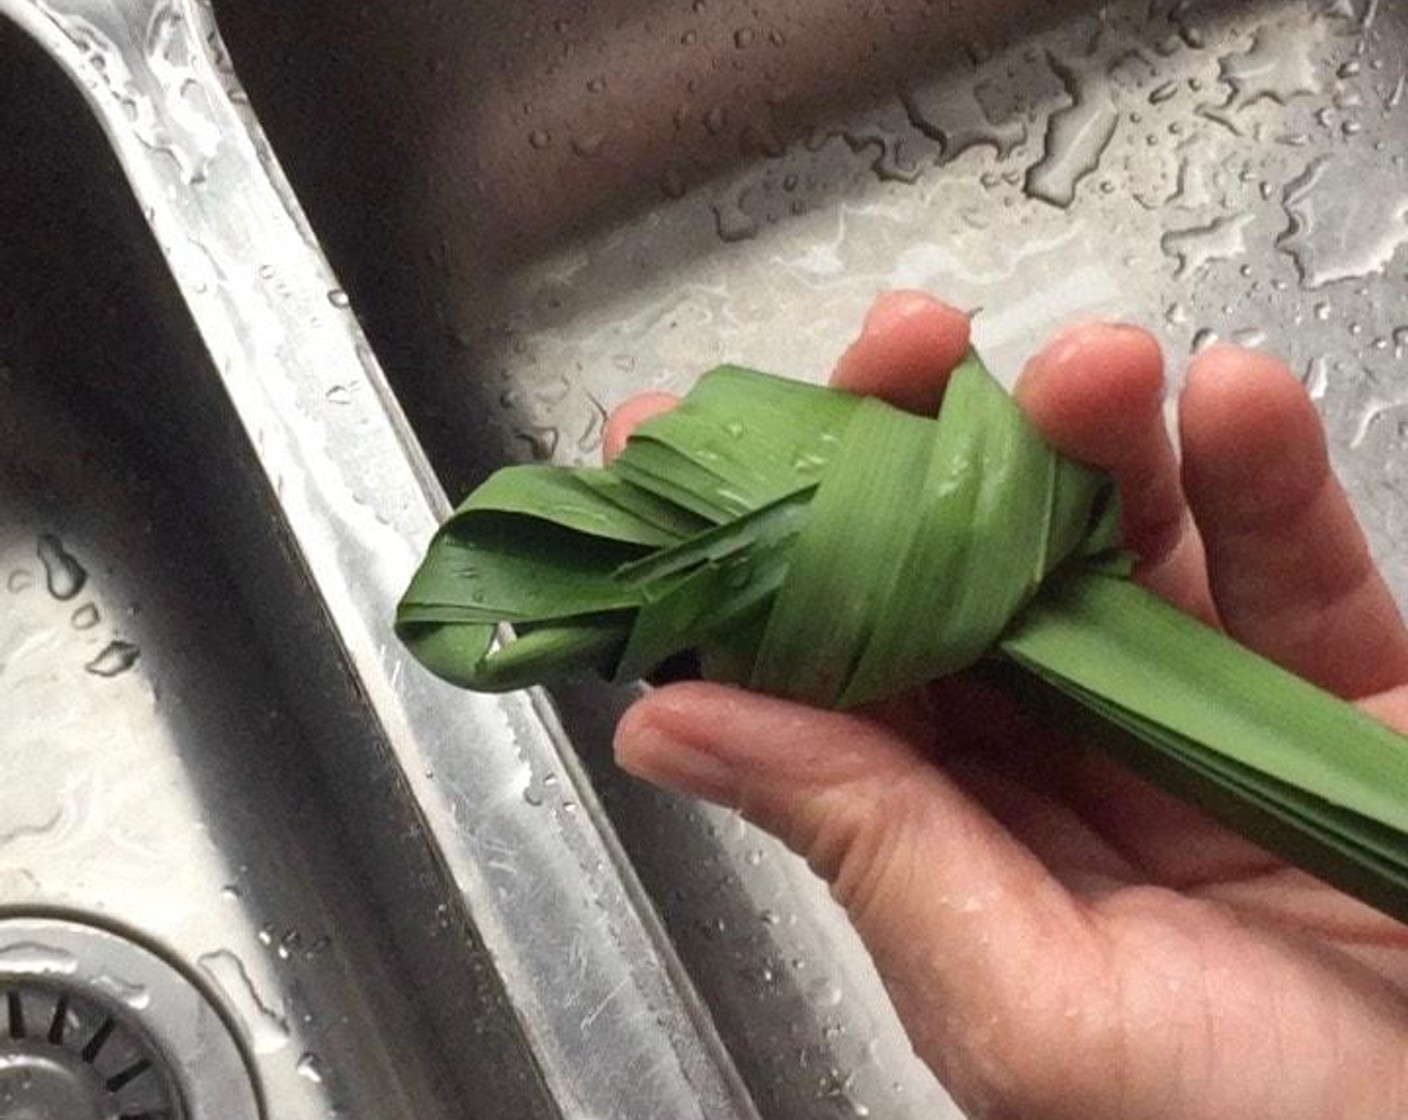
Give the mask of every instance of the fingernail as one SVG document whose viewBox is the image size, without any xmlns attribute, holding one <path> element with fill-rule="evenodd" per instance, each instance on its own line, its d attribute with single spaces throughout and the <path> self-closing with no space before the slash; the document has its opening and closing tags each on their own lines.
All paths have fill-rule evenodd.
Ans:
<svg viewBox="0 0 1408 1120">
<path fill-rule="evenodd" d="M 629 712 L 618 728 L 615 740 L 615 755 L 618 765 L 635 776 L 659 786 L 726 805 L 731 804 L 737 782 L 733 768 L 705 745 L 666 730 L 652 719 L 635 717 Z"/>
<path fill-rule="evenodd" d="M 1093 319 L 1086 319 L 1072 323 L 1060 330 L 1046 347 L 1038 354 L 1037 363 L 1043 365 L 1058 365 L 1070 360 L 1080 352 L 1099 341 L 1097 334 L 1126 336 L 1143 334 L 1142 328 L 1125 323 Z"/>
<path fill-rule="evenodd" d="M 892 289 L 879 293 L 866 316 L 862 328 L 862 334 L 889 329 L 896 322 L 916 314 L 928 314 L 937 310 L 966 320 L 970 318 L 969 314 L 924 291 L 913 289 Z"/>
</svg>

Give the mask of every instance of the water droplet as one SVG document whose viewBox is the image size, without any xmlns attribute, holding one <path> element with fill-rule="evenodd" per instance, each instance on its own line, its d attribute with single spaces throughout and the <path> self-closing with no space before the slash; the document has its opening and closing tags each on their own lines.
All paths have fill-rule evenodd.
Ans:
<svg viewBox="0 0 1408 1120">
<path fill-rule="evenodd" d="M 51 533 L 40 536 L 37 547 L 37 554 L 44 568 L 48 590 L 53 597 L 60 600 L 68 600 L 76 597 L 87 581 L 87 572 L 72 555 L 67 552 L 58 537 Z"/>
<path fill-rule="evenodd" d="M 1321 93 L 1320 69 L 1314 60 L 1315 37 L 1307 33 L 1303 26 L 1292 24 L 1271 24 L 1257 30 L 1247 52 L 1229 55 L 1220 60 L 1221 77 L 1233 90 L 1232 106 L 1242 107 L 1266 98 L 1283 105 L 1292 98 Z"/>
<path fill-rule="evenodd" d="M 98 608 L 93 604 L 89 603 L 78 607 L 71 616 L 71 624 L 75 629 L 82 630 L 90 629 L 98 624 L 100 617 Z"/>
<path fill-rule="evenodd" d="M 280 939 L 276 947 L 276 955 L 282 960 L 288 961 L 300 947 L 302 943 L 302 935 L 297 929 L 288 929 Z"/>
<path fill-rule="evenodd" d="M 10 573 L 7 580 L 7 588 L 12 593 L 21 593 L 34 585 L 35 578 L 32 572 L 26 569 L 18 568 Z"/>
<path fill-rule="evenodd" d="M 605 140 L 604 133 L 596 132 L 573 138 L 571 148 L 574 154 L 586 158 L 596 155 L 601 149 Z"/>
<path fill-rule="evenodd" d="M 708 132 L 713 135 L 719 135 L 727 125 L 727 110 L 721 106 L 715 106 L 708 110 L 704 117 L 704 123 Z"/>
<path fill-rule="evenodd" d="M 17 942 L 0 948 L 0 974 L 13 973 L 36 975 L 71 975 L 77 971 L 78 963 L 77 958 L 67 951 L 32 942 Z"/>
<path fill-rule="evenodd" d="M 724 430 L 731 438 L 741 438 L 745 433 L 745 429 L 744 425 L 736 421 L 730 421 L 724 424 Z"/>
<path fill-rule="evenodd" d="M 843 993 L 841 987 L 833 979 L 823 976 L 818 976 L 808 983 L 806 989 L 809 999 L 816 1007 L 831 1008 L 840 1005 L 843 999 Z"/>
<path fill-rule="evenodd" d="M 132 668 L 139 658 L 140 652 L 137 646 L 125 641 L 115 640 L 108 643 L 100 653 L 85 665 L 85 670 L 92 674 L 107 678 L 119 676 Z"/>
<path fill-rule="evenodd" d="M 1002 161 L 1028 139 L 1028 125 L 1019 115 L 999 111 L 985 84 L 955 89 L 906 88 L 901 90 L 900 99 L 909 121 L 920 132 L 941 145 L 943 163 L 952 162 L 971 149 L 982 146 L 990 147 Z"/>
<path fill-rule="evenodd" d="M 716 232 L 720 240 L 729 243 L 741 242 L 755 237 L 758 230 L 757 223 L 753 216 L 743 210 L 739 199 L 735 198 L 721 203 L 716 203 L 712 208 L 715 215 Z"/>
<path fill-rule="evenodd" d="M 589 79 L 586 83 L 586 89 L 592 93 L 601 93 L 606 87 L 606 78 L 599 76 Z"/>
<path fill-rule="evenodd" d="M 741 49 L 749 47 L 756 40 L 756 32 L 754 28 L 747 27 L 737 29 L 734 33 L 733 39 L 736 47 Z"/>
<path fill-rule="evenodd" d="M 1064 87 L 1072 104 L 1053 113 L 1049 119 L 1042 158 L 1027 172 L 1025 187 L 1027 195 L 1063 209 L 1071 207 L 1079 183 L 1096 170 L 1117 129 L 1119 113 L 1107 83 L 1101 75 L 1080 73 L 1048 54 L 1049 65 Z"/>
<path fill-rule="evenodd" d="M 1148 102 L 1153 105 L 1159 105 L 1173 98 L 1177 94 L 1179 87 L 1176 82 L 1168 81 L 1157 86 L 1148 94 Z"/>
<path fill-rule="evenodd" d="M 759 866 L 763 861 L 765 857 L 764 851 L 760 848 L 750 849 L 745 858 L 748 866 Z"/>
<path fill-rule="evenodd" d="M 350 300 L 345 291 L 339 288 L 333 288 L 328 291 L 327 296 L 328 302 L 334 307 L 340 309 L 344 309 L 350 306 Z"/>
<path fill-rule="evenodd" d="M 144 985 L 133 983 L 111 975 L 100 975 L 93 980 L 93 986 L 105 991 L 133 1010 L 142 1011 L 150 1006 L 152 997 L 150 992 Z"/>
<path fill-rule="evenodd" d="M 515 438 L 526 444 L 533 458 L 537 460 L 549 460 L 555 454 L 561 434 L 557 428 L 546 426 L 531 426 L 514 432 Z"/>
<path fill-rule="evenodd" d="M 603 438 L 605 422 L 607 417 L 604 409 L 594 401 L 585 422 L 576 442 L 577 451 L 584 453 L 590 453 L 600 447 Z"/>
<path fill-rule="evenodd" d="M 240 887 L 235 884 L 227 884 L 221 888 L 221 896 L 226 900 L 232 902 L 238 902 L 243 898 L 243 893 Z"/>
<path fill-rule="evenodd" d="M 1303 285 L 1311 290 L 1345 279 L 1364 279 L 1385 272 L 1400 247 L 1408 240 L 1408 199 L 1403 198 L 1398 171 L 1380 161 L 1347 163 L 1329 156 L 1311 163 L 1303 173 L 1286 186 L 1281 201 L 1290 225 L 1277 241 L 1277 247 L 1291 256 Z"/>
<path fill-rule="evenodd" d="M 1399 78 L 1384 103 L 1385 110 L 1395 110 L 1403 101 L 1408 91 L 1408 72 L 1404 72 Z"/>
<path fill-rule="evenodd" d="M 876 153 L 870 165 L 872 171 L 881 182 L 915 183 L 920 175 L 920 169 L 917 165 L 905 162 L 902 155 L 902 138 L 884 130 L 876 128 L 862 131 L 850 130 L 843 132 L 842 136 L 851 151 L 858 153 L 872 147 Z"/>
<path fill-rule="evenodd" d="M 1329 384 L 1329 360 L 1322 355 L 1311 360 L 1308 364 L 1303 381 L 1307 394 L 1312 401 L 1318 402 L 1323 400 L 1328 392 Z"/>
<path fill-rule="evenodd" d="M 311 1053 L 305 1053 L 299 1060 L 296 1067 L 298 1075 L 316 1084 L 321 1084 L 323 1080 L 320 1063 L 317 1057 Z"/>
<path fill-rule="evenodd" d="M 1161 238 L 1160 244 L 1165 254 L 1178 260 L 1177 276 L 1195 276 L 1209 265 L 1217 261 L 1234 259 L 1245 254 L 1247 249 L 1246 230 L 1256 217 L 1248 212 L 1217 219 L 1207 225 L 1165 233 Z"/>
<path fill-rule="evenodd" d="M 530 144 L 534 149 L 543 150 L 550 146 L 552 139 L 551 135 L 547 130 L 537 129 L 529 133 L 528 139 Z"/>
<path fill-rule="evenodd" d="M 325 399 L 330 403 L 338 405 L 346 405 L 351 403 L 351 394 L 347 386 L 339 384 L 331 387 L 325 392 Z"/>
<path fill-rule="evenodd" d="M 687 189 L 682 173 L 676 165 L 668 165 L 662 175 L 660 186 L 662 193 L 671 200 L 677 200 L 683 197 Z"/>
<path fill-rule="evenodd" d="M 283 1014 L 265 1001 L 258 992 L 242 961 L 232 952 L 223 949 L 199 956 L 197 963 L 223 992 L 243 1023 L 255 1054 L 269 1054 L 277 1052 L 287 1046 L 290 1038 L 286 1019 Z"/>
</svg>

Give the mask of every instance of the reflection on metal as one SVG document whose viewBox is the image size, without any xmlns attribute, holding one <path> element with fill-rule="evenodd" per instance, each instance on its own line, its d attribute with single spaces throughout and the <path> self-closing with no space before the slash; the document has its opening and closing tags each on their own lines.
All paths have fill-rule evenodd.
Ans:
<svg viewBox="0 0 1408 1120">
<path fill-rule="evenodd" d="M 493 1115 L 750 1117 L 734 1063 L 768 1119 L 952 1116 L 946 1096 L 911 1053 L 875 972 L 840 913 L 806 868 L 736 817 L 649 792 L 613 772 L 608 734 L 626 695 L 586 686 L 556 696 L 575 754 L 540 696 L 483 700 L 451 694 L 408 665 L 387 630 L 390 603 L 445 504 L 416 440 L 455 493 L 507 458 L 587 461 L 598 453 L 604 411 L 640 388 L 680 388 L 720 358 L 819 379 L 879 287 L 923 286 L 976 309 L 983 348 L 1009 374 L 1048 331 L 1073 316 L 1128 316 L 1160 331 L 1174 364 L 1218 337 L 1277 348 L 1304 372 L 1374 544 L 1399 594 L 1408 594 L 1408 429 L 1404 49 L 1408 11 L 1363 0 L 893 2 L 649 4 L 636 0 L 421 5 L 217 0 L 229 52 L 199 4 L 0 0 L 65 68 L 98 111 L 200 336 L 158 294 L 74 241 L 43 255 L 43 221 L 28 222 L 29 269 L 89 316 L 90 342 L 61 338 L 61 299 L 33 280 L 24 336 L 0 345 L 1 448 L 0 540 L 0 766 L 21 759 L 33 796 L 0 806 L 0 902 L 100 908 L 176 949 L 230 1010 L 259 1077 L 290 1115 L 435 1115 L 436 1099 Z M 124 408 L 168 447 L 154 468 L 105 429 Z M 334 278 L 283 180 L 282 163 L 338 269 Z M 96 396 L 50 391 L 65 372 L 108 382 Z M 209 571 L 211 554 L 230 559 L 239 608 Z M 121 469 L 64 469 L 87 446 Z M 27 276 L 0 252 L 0 300 Z M 97 146 L 79 145 L 62 168 L 101 167 Z M 364 345 L 353 311 L 367 325 L 392 386 Z M 209 536 L 184 511 L 220 510 Z M 399 1009 L 401 1030 L 365 1030 Z"/>
<path fill-rule="evenodd" d="M 502 1115 L 751 1118 L 755 1113 L 541 697 L 474 698 L 447 690 L 408 664 L 388 629 L 396 598 L 446 506 L 246 103 L 205 5 L 174 0 L 0 0 L 0 6 L 54 58 L 82 91 L 106 134 L 200 338 L 184 337 L 186 379 L 210 378 L 224 396 L 132 366 L 71 371 L 68 399 L 50 400 L 21 345 L 68 345 L 36 310 L 37 338 L 16 339 L 0 388 L 51 421 L 18 426 L 23 440 L 4 446 L 10 476 L 39 484 L 6 497 L 6 567 L 39 569 L 34 540 L 84 565 L 107 627 L 55 627 L 53 599 L 28 586 L 25 612 L 0 616 L 6 700 L 0 759 L 67 757 L 26 776 L 24 797 L 6 798 L 0 832 L 16 837 L 0 854 L 0 902 L 101 909 L 200 964 L 242 1029 L 259 1077 L 284 1116 L 337 1108 L 375 1116 Z M 132 463 L 169 456 L 150 482 L 94 469 L 93 490 L 131 501 L 152 537 L 127 532 L 89 498 L 65 496 L 50 446 L 110 408 L 129 409 L 147 392 L 148 434 L 130 447 Z M 250 924 L 266 901 L 248 899 L 239 881 L 254 859 L 285 861 L 269 889 L 329 934 L 343 968 L 322 987 L 289 974 L 284 913 Z M 122 326 L 170 343 L 187 314 L 158 299 L 106 330 L 116 348 Z M 466 1041 L 447 1054 L 414 1024 L 427 1015 L 448 1030 L 502 1034 L 503 1063 Z M 173 515 L 161 488 L 176 458 L 175 486 L 207 485 L 198 515 Z M 245 593 L 258 638 L 218 590 L 222 573 L 270 581 Z M 354 737 L 318 747 L 328 790 L 288 739 L 331 740 L 339 720 Z M 160 277 L 108 275 L 106 288 L 119 303 L 130 286 L 170 284 Z M 365 874 L 395 895 L 378 910 L 347 877 Z M 392 902 L 440 895 L 417 929 Z M 451 993 L 475 995 L 466 978 L 487 968 L 482 1006 L 455 1006 Z M 421 872 L 399 880 L 378 852 L 401 852 Z M 522 791 L 558 779 L 541 808 L 528 805 Z M 216 536 L 203 542 L 186 522 L 209 514 Z M 238 475 L 211 479 L 214 462 L 243 464 Z M 402 973 L 422 980 L 410 994 L 388 987 Z M 378 959 L 379 938 L 395 936 L 404 948 Z M 388 1029 L 357 1032 L 355 1023 L 385 1016 Z M 263 661 L 295 684 L 270 687 Z M 258 620 L 277 596 L 288 617 Z M 87 756 L 83 737 L 99 737 L 107 754 Z M 148 607 L 133 614 L 121 596 L 134 590 Z M 210 627 L 185 622 L 186 611 L 216 616 Z M 305 1039 L 328 1038 L 326 1052 L 303 1052 Z M 95 769 L 114 771 L 101 787 L 84 781 Z M 103 336 L 103 307 L 84 330 Z M 283 778 L 259 777 L 250 754 Z M 401 816 L 382 820 L 377 797 Z M 248 518 L 232 548 L 229 526 Z M 172 423 L 171 403 L 191 410 Z"/>
<path fill-rule="evenodd" d="M 1392 583 L 1408 602 L 1408 248 L 1408 101 L 1403 70 L 1408 8 L 1362 0 L 1065 0 L 659 2 L 534 0 L 516 4 L 356 5 L 320 0 L 278 6 L 222 0 L 221 19 L 240 72 L 419 436 L 454 496 L 508 458 L 584 462 L 598 455 L 599 411 L 646 387 L 679 391 L 720 360 L 822 379 L 879 288 L 923 287 L 973 309 L 983 350 L 1009 378 L 1042 339 L 1074 316 L 1129 316 L 1162 336 L 1175 383 L 1190 350 L 1221 337 L 1283 351 L 1320 399 L 1340 466 Z M 600 795 L 763 1112 L 779 1120 L 871 1115 L 929 1120 L 949 1110 L 929 1073 L 910 1054 L 869 960 L 808 870 L 737 819 L 650 792 L 612 773 L 608 736 L 619 697 L 590 687 L 557 697 Z"/>
</svg>

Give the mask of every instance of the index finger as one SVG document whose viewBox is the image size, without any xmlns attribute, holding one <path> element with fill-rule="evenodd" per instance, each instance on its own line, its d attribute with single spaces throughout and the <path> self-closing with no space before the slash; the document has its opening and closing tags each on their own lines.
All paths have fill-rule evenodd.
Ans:
<svg viewBox="0 0 1408 1120">
<path fill-rule="evenodd" d="M 936 415 L 949 374 L 960 364 L 971 343 L 970 315 L 921 291 L 897 290 L 880 294 L 868 312 L 858 339 L 841 355 L 832 378 L 832 386 L 854 393 L 879 397 L 894 405 L 925 415 Z"/>
</svg>

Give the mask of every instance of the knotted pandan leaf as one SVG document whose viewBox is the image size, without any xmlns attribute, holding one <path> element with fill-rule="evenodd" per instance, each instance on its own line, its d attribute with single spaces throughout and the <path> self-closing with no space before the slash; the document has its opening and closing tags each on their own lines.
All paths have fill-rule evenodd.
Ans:
<svg viewBox="0 0 1408 1120">
<path fill-rule="evenodd" d="M 1118 547 L 1118 502 L 1106 476 L 1056 454 L 973 354 L 953 373 L 938 417 L 918 417 L 874 400 L 726 366 L 706 374 L 679 407 L 640 426 L 617 461 L 602 470 L 517 466 L 500 471 L 469 496 L 435 537 L 398 610 L 397 633 L 426 668 L 456 685 L 486 691 L 516 689 L 587 669 L 617 681 L 643 677 L 681 651 L 697 652 L 708 676 L 818 706 L 850 708 L 977 665 L 1104 745 L 1135 770 L 1297 863 L 1395 915 L 1408 916 L 1408 739 L 1156 599 L 1128 579 L 1131 564 Z"/>
</svg>

